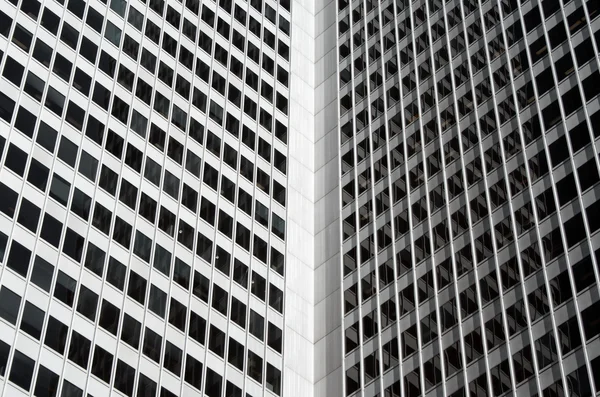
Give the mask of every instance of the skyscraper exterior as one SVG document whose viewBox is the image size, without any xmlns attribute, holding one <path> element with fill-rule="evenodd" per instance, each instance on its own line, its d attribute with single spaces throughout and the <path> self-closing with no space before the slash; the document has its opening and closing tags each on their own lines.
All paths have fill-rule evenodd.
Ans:
<svg viewBox="0 0 600 397">
<path fill-rule="evenodd" d="M 75 396 L 282 396 L 287 177 L 291 10 L 289 1 L 109 0 L 13 0 L 1 2 L 0 21 L 0 264 L 0 395 Z"/>
<path fill-rule="evenodd" d="M 418 1 L 340 1 L 336 10 L 339 86 L 342 283 L 344 396 L 593 396 L 600 390 L 599 301 L 600 219 L 598 138 L 600 134 L 599 1 L 436 0 Z"/>
<path fill-rule="evenodd" d="M 145 0 L 0 0 L 0 396 L 75 396 L 342 397 L 596 396 L 600 389 L 600 86 L 600 2 L 592 0 Z"/>
</svg>

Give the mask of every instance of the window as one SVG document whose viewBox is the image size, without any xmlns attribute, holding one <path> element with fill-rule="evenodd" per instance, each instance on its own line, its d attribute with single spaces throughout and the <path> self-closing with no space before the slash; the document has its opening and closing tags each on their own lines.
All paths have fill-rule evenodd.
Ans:
<svg viewBox="0 0 600 397">
<path fill-rule="evenodd" d="M 44 343 L 47 346 L 51 348 L 57 352 L 62 355 L 65 349 L 68 331 L 68 327 L 58 320 L 51 316 L 50 316 L 48 321 Z"/>
<path fill-rule="evenodd" d="M 36 117 L 30 112 L 23 107 L 19 107 L 15 123 L 15 127 L 28 137 L 32 138 L 34 132 L 36 121 Z"/>
<path fill-rule="evenodd" d="M 54 297 L 61 301 L 70 307 L 72 306 L 74 301 L 75 295 L 75 290 L 77 284 L 75 280 L 63 272 L 59 270 L 54 291 Z"/>
<path fill-rule="evenodd" d="M 33 283 L 45 291 L 49 293 L 53 277 L 54 266 L 45 260 L 38 256 L 36 256 L 34 261 L 33 270 L 31 276 L 31 282 Z"/>
<path fill-rule="evenodd" d="M 180 183 L 179 179 L 172 174 L 168 171 L 165 171 L 164 177 L 163 190 L 177 201 L 179 198 L 179 187 Z"/>
<path fill-rule="evenodd" d="M 7 78 L 7 79 L 18 87 L 20 87 L 24 71 L 24 67 L 18 62 L 9 56 L 7 56 L 3 72 L 3 76 Z"/>
<path fill-rule="evenodd" d="M 129 183 L 126 179 L 121 179 L 121 186 L 119 198 L 121 202 L 122 202 L 132 209 L 135 210 L 137 199 L 137 188 L 133 184 Z"/>
<path fill-rule="evenodd" d="M 271 284 L 269 284 L 269 306 L 271 307 L 280 313 L 283 313 L 283 292 L 276 287 Z"/>
<path fill-rule="evenodd" d="M 70 189 L 70 184 L 65 180 L 56 174 L 54 174 L 53 177 L 50 189 L 50 196 L 64 206 L 66 206 L 69 195 Z"/>
<path fill-rule="evenodd" d="M 156 396 L 157 386 L 156 382 L 147 377 L 142 373 L 140 373 L 138 384 L 138 395 L 143 396 Z"/>
<path fill-rule="evenodd" d="M 135 241 L 134 248 L 134 253 L 146 262 L 149 263 L 152 246 L 152 241 L 142 233 L 140 231 L 136 231 Z"/>
<path fill-rule="evenodd" d="M 13 171 L 17 174 L 22 177 L 23 176 L 27 160 L 27 154 L 22 150 L 13 144 L 11 143 L 8 150 L 5 161 L 5 166 Z"/>
<path fill-rule="evenodd" d="M 149 300 L 148 307 L 149 309 L 160 317 L 164 319 L 166 310 L 166 301 L 167 297 L 166 293 L 157 287 L 153 285 L 151 285 Z"/>
<path fill-rule="evenodd" d="M 244 329 L 246 328 L 246 305 L 232 296 L 231 310 L 230 319 L 235 323 Z"/>
<path fill-rule="evenodd" d="M 38 225 L 39 223 L 40 209 L 24 197 L 22 200 L 18 218 L 19 223 L 24 226 L 35 234 L 37 231 Z"/>
<path fill-rule="evenodd" d="M 144 345 L 143 348 L 143 353 L 151 359 L 158 363 L 160 362 L 161 350 L 162 337 L 147 327 L 145 329 Z"/>
<path fill-rule="evenodd" d="M 77 387 L 66 380 L 64 380 L 63 383 L 63 389 L 62 395 L 66 396 L 81 397 L 83 396 L 83 391 Z"/>
<path fill-rule="evenodd" d="M 170 271 L 171 253 L 165 249 L 161 246 L 157 244 L 156 246 L 154 259 L 153 264 L 154 268 L 155 268 L 164 274 L 168 277 L 170 276 Z"/>
<path fill-rule="evenodd" d="M 146 287 L 147 283 L 146 279 L 140 276 L 134 271 L 130 271 L 127 295 L 142 305 L 144 305 L 145 301 Z"/>
<path fill-rule="evenodd" d="M 113 231 L 113 237 L 112 235 L 113 240 L 122 245 L 127 249 L 129 249 L 131 240 L 132 232 L 132 225 L 121 218 L 118 215 L 115 219 L 115 225 Z"/>
<path fill-rule="evenodd" d="M 83 285 L 81 285 L 79 293 L 79 297 L 77 307 L 77 311 L 93 322 L 95 321 L 98 302 L 98 295 Z"/>
<path fill-rule="evenodd" d="M 168 341 L 166 342 L 165 349 L 164 358 L 163 362 L 163 366 L 168 370 L 175 374 L 176 376 L 180 376 L 181 368 L 182 350 L 177 347 Z"/>
<path fill-rule="evenodd" d="M 206 320 L 191 310 L 190 315 L 189 336 L 198 342 L 203 345 L 205 344 Z"/>
<path fill-rule="evenodd" d="M 13 241 L 10 251 L 7 263 L 8 267 L 15 271 L 17 273 L 26 278 L 28 272 L 31 255 L 31 251 L 16 241 Z"/>
<path fill-rule="evenodd" d="M 176 258 L 175 261 L 173 280 L 178 284 L 187 290 L 189 288 L 190 270 L 190 266 L 189 266 L 179 258 Z"/>
<path fill-rule="evenodd" d="M 229 341 L 228 362 L 237 368 L 241 371 L 243 371 L 243 369 L 245 354 L 244 346 L 238 342 L 234 339 L 230 337 Z"/>
<path fill-rule="evenodd" d="M 116 306 L 105 300 L 102 301 L 99 323 L 100 326 L 109 332 L 116 336 L 118 327 L 119 321 L 120 310 Z"/>
<path fill-rule="evenodd" d="M 206 373 L 205 394 L 209 397 L 217 397 L 221 396 L 222 382 L 222 376 L 218 374 L 209 368 L 208 367 Z"/>
<path fill-rule="evenodd" d="M 208 303 L 208 299 L 210 286 L 210 282 L 208 278 L 196 271 L 194 274 L 193 285 L 193 291 L 194 295 L 203 301 Z"/>
<path fill-rule="evenodd" d="M 59 376 L 47 368 L 42 365 L 40 365 L 37 376 L 35 387 L 34 395 L 39 396 L 50 397 L 54 395 L 58 389 L 59 383 Z"/>
<path fill-rule="evenodd" d="M 85 369 L 87 369 L 88 366 L 91 344 L 89 340 L 75 331 L 72 332 L 69 350 L 68 358 L 75 363 Z"/>
<path fill-rule="evenodd" d="M 170 302 L 169 317 L 169 323 L 179 329 L 180 331 L 185 332 L 186 316 L 187 308 L 176 300 L 171 298 Z"/>
<path fill-rule="evenodd" d="M 228 293 L 223 289 L 217 285 L 213 285 L 212 307 L 222 314 L 226 316 L 228 307 Z"/>
<path fill-rule="evenodd" d="M 247 371 L 248 375 L 262 385 L 262 373 L 263 361 L 261 357 L 249 350 L 248 351 L 248 364 Z"/>
<path fill-rule="evenodd" d="M 136 320 L 125 312 L 123 320 L 123 325 L 121 333 L 121 340 L 133 347 L 134 349 L 138 349 L 141 332 L 141 323 Z"/>
<path fill-rule="evenodd" d="M 25 355 L 17 350 L 16 350 L 14 355 L 10 373 L 9 380 L 14 383 L 18 386 L 28 391 L 31 386 L 31 377 L 32 379 L 35 364 L 34 360 Z"/>
<path fill-rule="evenodd" d="M 99 346 L 96 346 L 94 350 L 94 354 L 92 362 L 92 367 L 91 372 L 96 376 L 105 382 L 110 383 L 111 374 L 113 362 L 113 355 L 108 352 Z"/>
<path fill-rule="evenodd" d="M 11 347 L 7 344 L 2 341 L 0 341 L 0 376 L 5 376 L 5 373 L 7 365 L 9 355 Z"/>
<path fill-rule="evenodd" d="M 263 341 L 264 337 L 264 318 L 260 315 L 252 310 L 250 310 L 250 318 L 249 329 L 250 333 L 258 339 Z"/>
<path fill-rule="evenodd" d="M 64 135 L 61 139 L 58 152 L 58 157 L 70 166 L 74 168 L 76 160 L 77 157 L 78 147 L 68 139 Z"/>
<path fill-rule="evenodd" d="M 203 366 L 201 362 L 192 357 L 187 354 L 186 360 L 185 377 L 185 381 L 199 390 L 201 389 L 202 379 Z"/>
<path fill-rule="evenodd" d="M 117 260 L 110 256 L 106 278 L 108 282 L 119 290 L 123 292 L 125 277 L 126 279 L 126 267 L 121 263 Z"/>
<path fill-rule="evenodd" d="M 98 166 L 98 160 L 97 160 L 89 154 L 86 151 L 82 150 L 80 159 L 79 168 L 79 172 L 90 180 L 95 183 L 96 179 L 97 172 Z"/>
<path fill-rule="evenodd" d="M 209 349 L 220 357 L 224 357 L 225 345 L 225 333 L 216 327 L 211 325 L 210 329 L 209 344 Z"/>
<path fill-rule="evenodd" d="M 19 311 L 21 301 L 21 297 L 12 291 L 5 286 L 0 289 L 0 317 L 12 324 L 16 325 L 17 318 Z"/>
<path fill-rule="evenodd" d="M 29 302 L 26 302 L 21 321 L 20 329 L 34 338 L 38 340 L 40 339 L 44 320 L 44 312 Z"/>
<path fill-rule="evenodd" d="M 147 137 L 146 136 L 147 125 L 148 121 L 147 118 L 142 115 L 134 109 L 132 113 L 131 123 L 130 125 L 131 129 L 143 138 Z"/>
<path fill-rule="evenodd" d="M 58 134 L 56 130 L 55 130 L 47 124 L 41 120 L 39 127 L 36 142 L 51 153 L 54 153 L 56 143 Z"/>
<path fill-rule="evenodd" d="M 275 350 L 277 352 L 281 354 L 282 350 L 282 331 L 278 327 L 273 324 L 269 322 L 268 325 L 268 331 L 267 342 L 268 346 Z"/>
<path fill-rule="evenodd" d="M 135 375 L 135 369 L 131 367 L 119 359 L 118 361 L 115 374 L 114 387 L 118 390 L 129 396 L 131 396 L 133 392 Z"/>
<path fill-rule="evenodd" d="M 25 84 L 24 91 L 30 95 L 38 101 L 41 101 L 43 92 L 45 85 L 44 81 L 35 75 L 33 72 L 29 71 L 27 75 Z"/>
<path fill-rule="evenodd" d="M 162 172 L 161 166 L 157 163 L 148 157 L 146 160 L 146 164 L 144 173 L 144 177 L 151 182 L 157 186 L 159 186 Z"/>
<path fill-rule="evenodd" d="M 281 371 L 276 368 L 267 362 L 266 377 L 266 388 L 271 391 L 277 395 L 280 395 L 281 391 Z"/>
</svg>

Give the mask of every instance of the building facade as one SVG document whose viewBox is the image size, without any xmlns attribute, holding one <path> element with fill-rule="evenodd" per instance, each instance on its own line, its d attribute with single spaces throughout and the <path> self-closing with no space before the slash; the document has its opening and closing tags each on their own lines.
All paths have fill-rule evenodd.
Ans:
<svg viewBox="0 0 600 397">
<path fill-rule="evenodd" d="M 600 234 L 600 71 L 600 3 L 592 0 L 320 0 L 0 0 L 0 396 L 318 396 L 405 397 L 430 396 L 595 396 L 600 390 Z"/>
<path fill-rule="evenodd" d="M 289 1 L 164 1 L 3 0 L 0 15 L 0 154 L 0 395 L 77 396 L 125 395 L 130 396 L 282 396 L 285 267 L 287 162 L 291 20 Z"/>
<path fill-rule="evenodd" d="M 343 317 L 344 396 L 593 396 L 600 390 L 599 301 L 600 219 L 598 138 L 600 134 L 599 3 L 592 1 L 443 0 L 419 1 L 339 1 L 336 11 L 339 83 Z"/>
</svg>

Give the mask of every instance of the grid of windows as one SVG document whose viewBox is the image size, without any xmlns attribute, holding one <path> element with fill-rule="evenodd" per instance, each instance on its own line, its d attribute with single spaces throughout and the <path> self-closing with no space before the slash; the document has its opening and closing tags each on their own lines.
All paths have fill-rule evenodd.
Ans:
<svg viewBox="0 0 600 397">
<path fill-rule="evenodd" d="M 0 395 L 13 395 L 15 389 L 38 395 L 80 396 L 85 395 L 166 396 L 202 394 L 211 397 L 281 395 L 287 165 L 287 142 L 290 46 L 290 0 L 87 0 L 1 0 L 0 23 L 0 291 Z"/>
<path fill-rule="evenodd" d="M 598 299 L 600 251 L 599 184 L 600 88 L 599 55 L 600 33 L 599 2 L 582 0 L 416 0 L 337 0 L 342 257 L 344 388 L 346 396 L 445 396 L 558 395 L 591 396 L 600 391 Z"/>
</svg>

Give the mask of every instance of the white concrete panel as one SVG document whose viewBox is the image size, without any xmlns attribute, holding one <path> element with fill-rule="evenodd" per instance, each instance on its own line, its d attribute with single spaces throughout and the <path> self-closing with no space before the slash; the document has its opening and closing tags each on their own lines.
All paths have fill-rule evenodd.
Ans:
<svg viewBox="0 0 600 397">
<path fill-rule="evenodd" d="M 324 263 L 315 269 L 314 280 L 314 292 L 315 294 L 314 301 L 319 302 L 324 299 L 340 287 L 341 274 L 340 263 L 340 257 L 339 253 L 329 259 Z"/>
<path fill-rule="evenodd" d="M 315 223 L 315 216 L 309 216 L 313 213 L 315 206 L 311 200 L 295 189 L 288 189 L 288 207 L 293 209 L 293 210 L 288 211 L 288 220 L 293 220 L 301 227 L 313 235 L 315 231 L 314 227 Z"/>
<path fill-rule="evenodd" d="M 315 387 L 314 393 L 314 397 L 334 397 L 342 396 L 342 390 L 343 374 L 341 366 L 332 372 L 326 377 L 318 381 Z"/>
<path fill-rule="evenodd" d="M 315 307 L 315 331 L 314 336 L 315 340 L 319 340 L 336 328 L 340 326 L 341 322 L 341 306 L 340 291 L 339 289 L 335 291 L 325 299 L 317 303 Z"/>
<path fill-rule="evenodd" d="M 318 382 L 323 378 L 342 365 L 342 331 L 341 327 L 338 327 L 323 338 L 317 341 L 315 348 L 315 378 Z"/>
<path fill-rule="evenodd" d="M 315 242 L 315 263 L 322 263 L 339 252 L 339 240 L 340 226 L 339 222 L 333 222 L 321 232 L 316 235 Z"/>
</svg>

